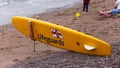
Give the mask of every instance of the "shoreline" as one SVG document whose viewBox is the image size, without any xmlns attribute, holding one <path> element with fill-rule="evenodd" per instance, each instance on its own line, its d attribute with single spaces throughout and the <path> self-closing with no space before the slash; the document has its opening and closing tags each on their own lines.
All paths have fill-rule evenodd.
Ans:
<svg viewBox="0 0 120 68">
<path fill-rule="evenodd" d="M 114 20 L 109 19 L 101 17 L 97 12 L 99 5 L 103 3 L 101 1 L 99 2 L 95 0 L 93 0 L 90 4 L 89 9 L 89 13 L 82 15 L 82 13 L 80 17 L 76 17 L 75 14 L 76 12 L 80 12 L 80 14 L 82 10 L 82 6 L 78 6 L 82 4 L 79 4 L 70 8 L 52 11 L 47 13 L 37 14 L 34 15 L 30 18 L 35 18 L 35 16 L 40 16 L 40 20 L 48 21 L 53 23 L 61 25 L 69 28 L 74 29 L 81 32 L 86 33 L 93 36 L 105 41 L 111 44 L 111 49 L 112 53 L 111 56 L 104 56 L 104 57 L 88 55 L 77 53 L 72 52 L 64 50 L 57 48 L 45 44 L 39 43 L 41 42 L 36 42 L 36 50 L 37 50 L 34 54 L 33 49 L 33 41 L 29 40 L 31 39 L 27 37 L 22 34 L 14 28 L 11 24 L 4 26 L 5 29 L 3 29 L 4 33 L 4 34 L 0 34 L 0 63 L 0 67 L 6 68 L 6 66 L 8 67 L 12 65 L 13 67 L 11 68 L 16 68 L 13 66 L 24 66 L 21 68 L 23 68 L 26 66 L 33 66 L 37 67 L 38 66 L 47 65 L 47 66 L 52 68 L 52 66 L 63 67 L 71 66 L 76 67 L 76 66 L 81 67 L 102 67 L 100 68 L 107 67 L 113 67 L 118 68 L 120 65 L 119 66 L 120 58 L 120 37 L 119 32 L 120 34 L 120 25 L 119 21 L 120 19 L 119 17 Z M 112 5 L 108 6 L 111 8 L 114 1 L 110 0 L 107 5 L 110 4 Z M 0 33 L 1 33 L 1 25 L 0 27 Z M 36 63 L 39 63 L 39 65 L 38 64 Z M 72 58 L 74 59 L 71 59 Z M 60 59 L 62 60 L 59 60 Z M 57 61 L 58 60 L 60 61 Z M 63 63 L 65 64 L 62 64 Z"/>
<path fill-rule="evenodd" d="M 16 5 L 17 0 L 15 3 L 11 3 L 2 7 L 1 8 L 0 10 L 3 10 L 4 12 L 3 11 L 0 15 L 1 16 L 3 17 L 0 19 L 0 22 L 4 22 L 5 23 L 0 23 L 0 26 L 3 25 L 9 24 L 11 20 L 12 16 L 18 15 L 19 16 L 31 17 L 32 16 L 35 14 L 42 13 L 46 13 L 52 11 L 54 11 L 58 9 L 63 9 L 72 7 L 77 4 L 78 4 L 78 2 L 76 2 L 80 0 L 73 1 L 62 1 L 60 2 L 58 1 L 60 0 L 57 1 L 57 0 L 55 1 L 54 0 L 55 4 L 57 3 L 55 2 L 58 2 L 60 3 L 56 4 L 58 5 L 51 4 L 52 2 L 50 2 L 50 3 L 51 6 L 46 6 L 45 4 L 41 4 L 40 6 L 39 2 L 41 3 L 42 1 L 33 1 L 31 0 L 27 2 L 22 2 L 24 3 L 21 2 L 17 4 Z M 23 8 L 20 7 L 20 3 L 24 4 L 22 6 Z M 33 5 L 30 3 L 34 2 L 34 4 Z M 22 10 L 20 9 L 24 9 L 24 11 Z M 49 3 L 47 3 L 48 5 L 49 5 Z M 13 6 L 14 8 L 15 9 L 12 8 Z M 6 10 L 4 11 L 4 10 L 5 8 Z M 6 11 L 7 11 L 9 12 L 7 13 Z M 62 3 L 65 2 L 64 4 Z M 34 9 L 29 9 L 32 8 Z M 10 10 L 7 9 L 12 9 Z M 29 12 L 30 11 L 32 12 Z"/>
</svg>

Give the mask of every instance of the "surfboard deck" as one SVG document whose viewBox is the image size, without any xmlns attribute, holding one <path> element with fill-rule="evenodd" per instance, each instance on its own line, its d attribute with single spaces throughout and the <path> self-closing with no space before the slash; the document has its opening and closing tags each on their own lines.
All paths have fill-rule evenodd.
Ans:
<svg viewBox="0 0 120 68">
<path fill-rule="evenodd" d="M 12 19 L 12 23 L 15 28 L 22 33 L 27 36 L 33 39 L 49 45 L 64 49 L 73 51 L 85 54 L 98 55 L 105 56 L 109 56 L 111 53 L 111 49 L 110 45 L 106 42 L 94 37 L 81 32 L 79 32 L 75 30 L 65 27 L 58 25 L 48 22 L 35 19 L 24 17 L 18 16 L 14 16 Z"/>
</svg>

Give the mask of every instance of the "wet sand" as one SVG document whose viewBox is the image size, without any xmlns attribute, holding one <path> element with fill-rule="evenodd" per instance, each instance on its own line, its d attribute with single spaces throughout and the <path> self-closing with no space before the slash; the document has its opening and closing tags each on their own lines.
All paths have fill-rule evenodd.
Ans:
<svg viewBox="0 0 120 68">
<path fill-rule="evenodd" d="M 111 44 L 112 53 L 111 56 L 103 56 L 105 57 L 97 56 L 87 55 L 73 52 L 64 50 L 58 48 L 52 47 L 48 45 L 40 43 L 41 42 L 36 42 L 36 52 L 33 52 L 33 48 L 34 42 L 29 38 L 25 36 L 16 30 L 11 24 L 3 26 L 0 26 L 0 67 L 4 68 L 8 67 L 13 68 L 19 68 L 17 67 L 24 68 L 31 68 L 29 67 L 36 68 L 51 68 L 55 67 L 60 68 L 66 67 L 65 68 L 73 67 L 78 68 L 106 68 L 104 67 L 108 68 L 112 67 L 115 68 L 119 68 L 120 66 L 120 42 L 120 25 L 119 20 L 120 22 L 120 17 L 111 18 L 100 16 L 97 10 L 99 10 L 102 4 L 103 6 L 104 2 L 95 0 L 92 0 L 89 7 L 89 12 L 81 15 L 80 17 L 76 17 L 75 14 L 77 12 L 82 12 L 82 6 L 83 5 L 79 4 L 71 8 L 65 9 L 59 9 L 56 11 L 52 11 L 47 13 L 39 14 L 34 15 L 32 18 L 35 18 L 35 16 L 40 16 L 40 20 L 48 21 L 53 23 L 57 24 L 74 29 L 78 31 L 83 32 L 98 38 L 103 40 Z M 112 0 L 110 0 L 105 4 L 110 7 L 109 8 L 110 10 L 113 6 L 111 5 L 114 5 L 114 1 Z"/>
</svg>

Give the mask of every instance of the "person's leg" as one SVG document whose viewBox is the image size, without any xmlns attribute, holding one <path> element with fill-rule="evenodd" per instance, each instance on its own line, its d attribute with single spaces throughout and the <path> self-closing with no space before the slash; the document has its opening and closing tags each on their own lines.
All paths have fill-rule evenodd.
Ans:
<svg viewBox="0 0 120 68">
<path fill-rule="evenodd" d="M 108 14 L 112 13 L 112 10 L 106 11 L 106 12 L 99 10 L 99 13 L 102 14 Z"/>
<path fill-rule="evenodd" d="M 89 3 L 86 3 L 86 12 L 88 12 L 88 7 Z"/>
<path fill-rule="evenodd" d="M 83 3 L 83 12 L 85 12 L 85 3 Z"/>
<path fill-rule="evenodd" d="M 120 14 L 120 9 L 114 9 L 110 11 L 112 12 L 110 13 L 115 14 Z"/>
</svg>

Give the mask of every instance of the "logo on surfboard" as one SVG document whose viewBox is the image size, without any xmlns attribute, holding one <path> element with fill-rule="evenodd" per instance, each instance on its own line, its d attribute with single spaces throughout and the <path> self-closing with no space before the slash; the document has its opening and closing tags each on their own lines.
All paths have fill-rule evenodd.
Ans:
<svg viewBox="0 0 120 68">
<path fill-rule="evenodd" d="M 62 39 L 57 40 L 46 36 L 43 34 L 38 34 L 38 39 L 46 42 L 49 43 L 60 44 L 58 45 L 64 46 L 64 41 L 60 40 Z"/>
<path fill-rule="evenodd" d="M 60 31 L 53 28 L 51 29 L 52 35 L 54 38 L 58 38 L 62 39 L 63 37 Z"/>
</svg>

